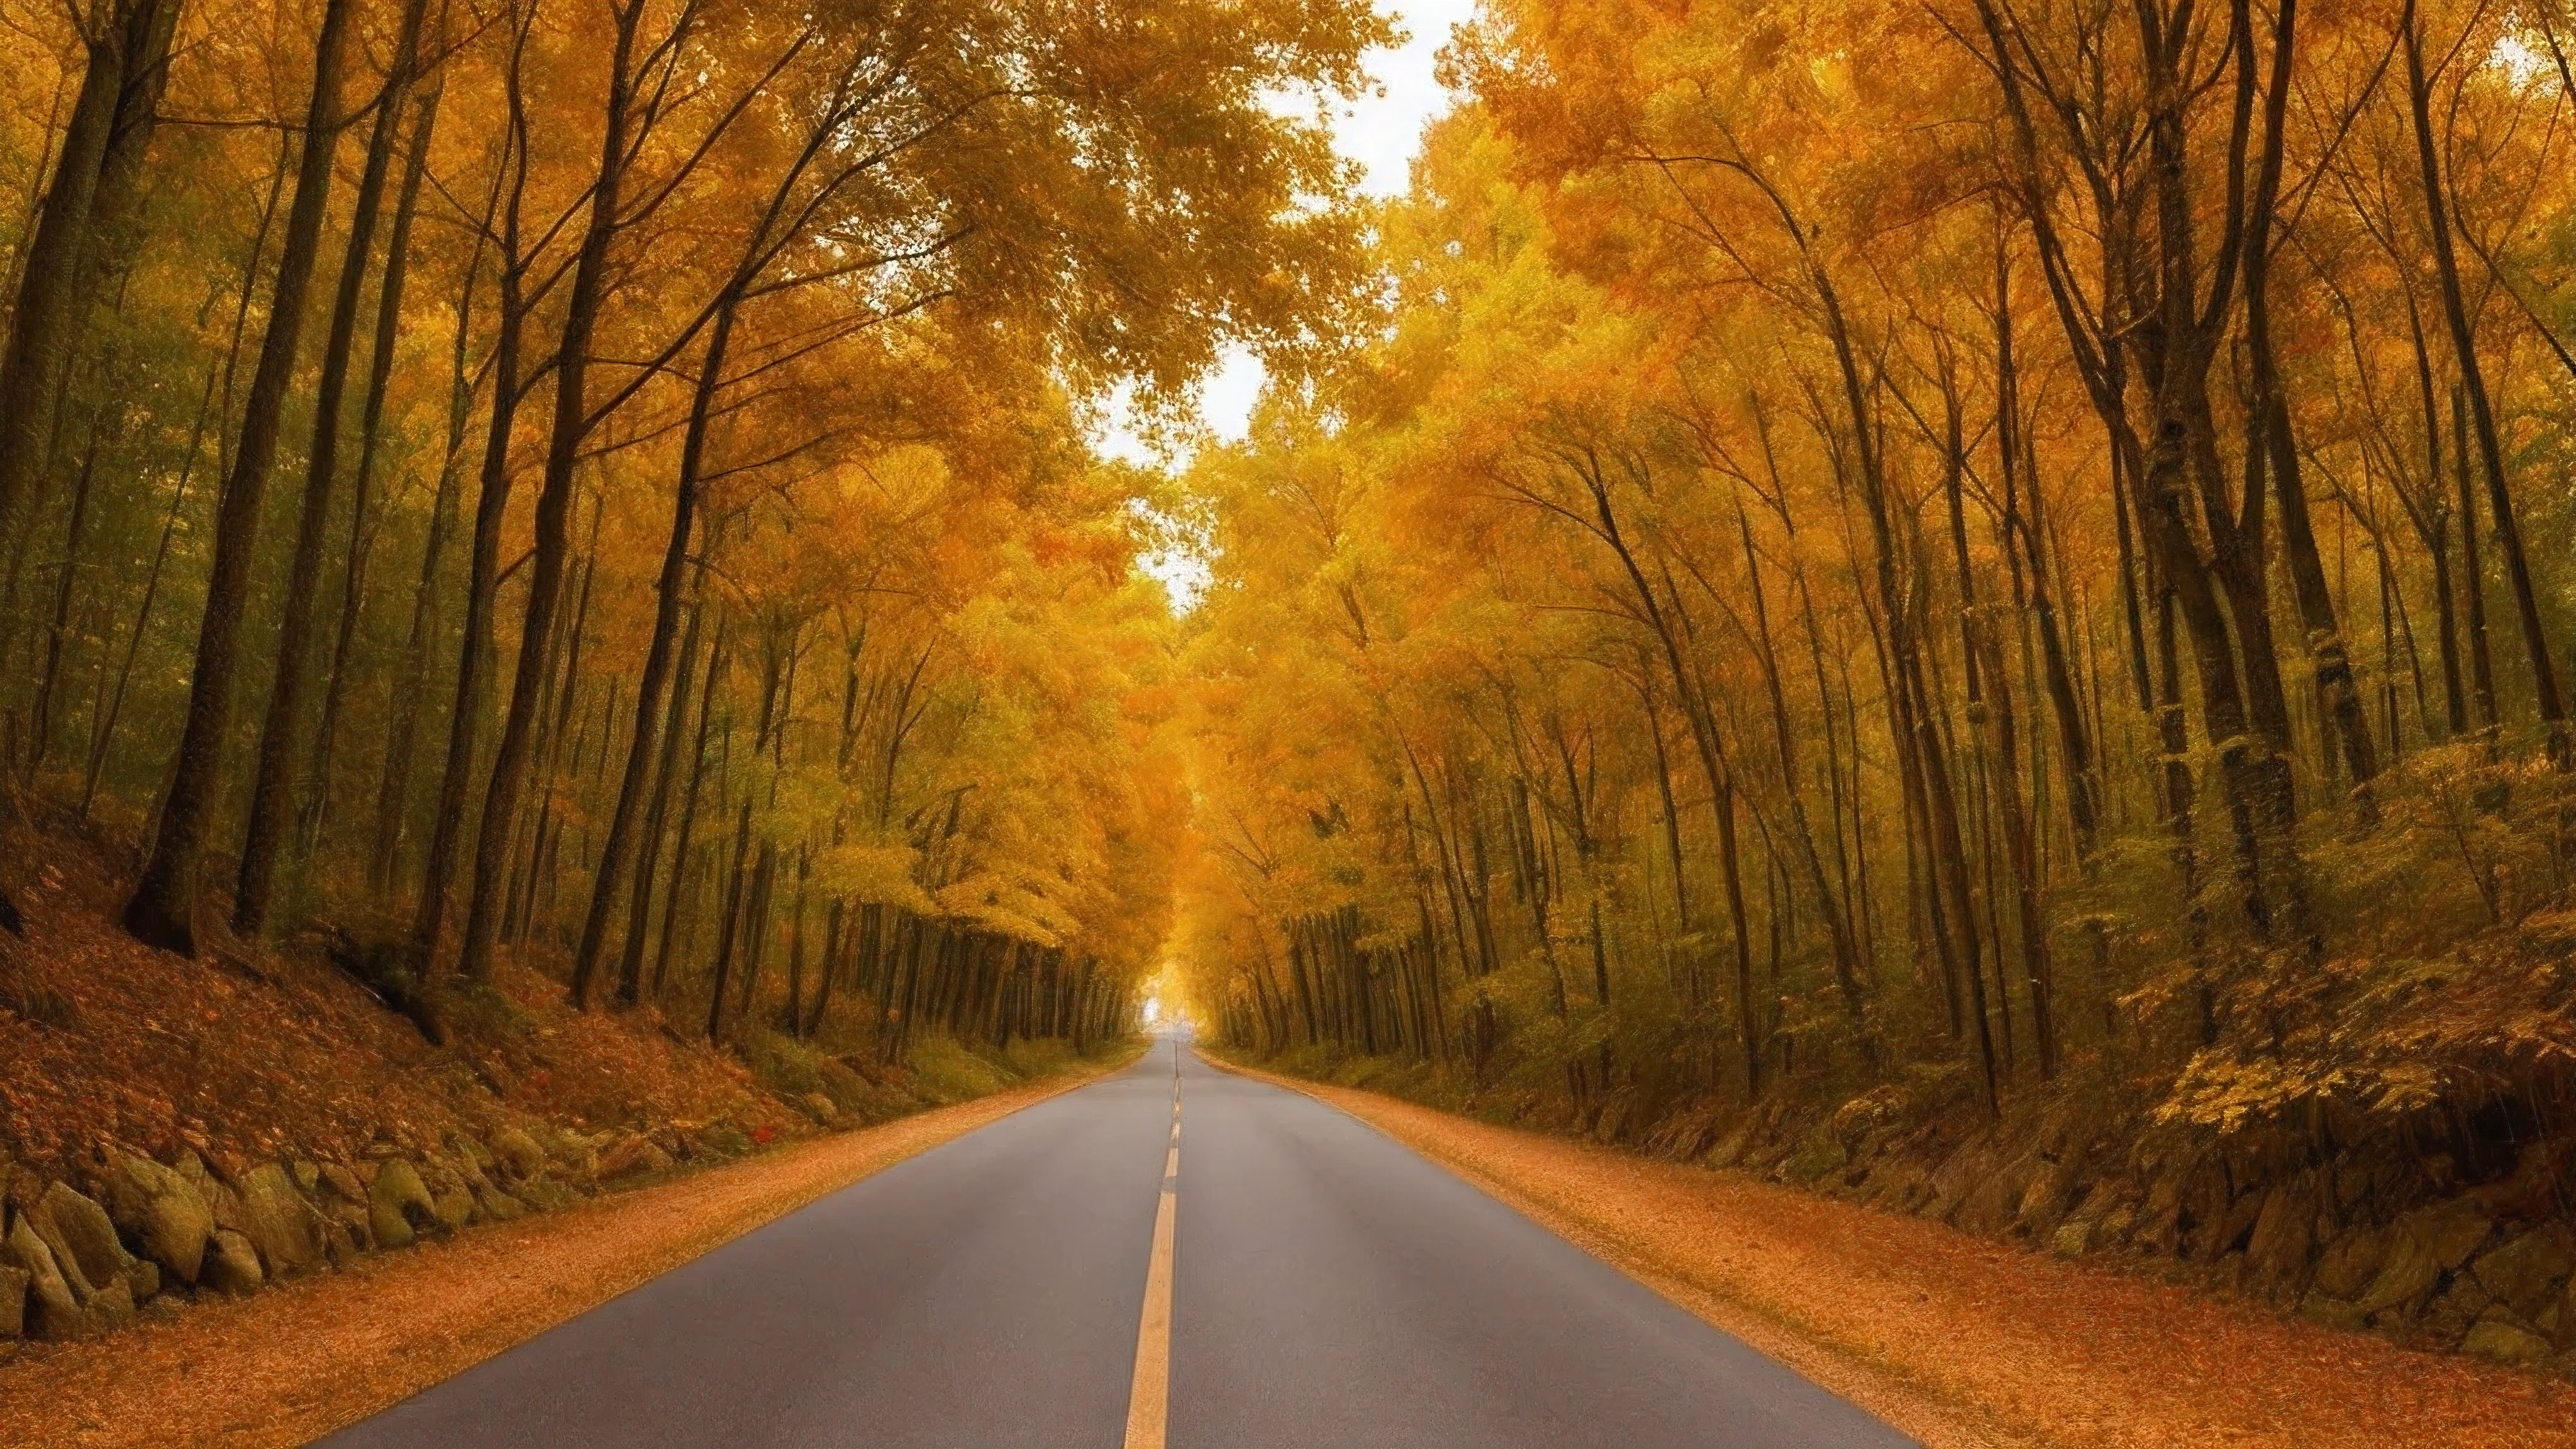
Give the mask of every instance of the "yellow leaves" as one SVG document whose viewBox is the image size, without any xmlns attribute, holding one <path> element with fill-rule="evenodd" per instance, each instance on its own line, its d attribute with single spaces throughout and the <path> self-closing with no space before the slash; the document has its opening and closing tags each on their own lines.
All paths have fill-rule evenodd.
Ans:
<svg viewBox="0 0 2576 1449">
<path fill-rule="evenodd" d="M 824 892 L 846 898 L 853 903 L 893 905 L 917 914 L 930 914 L 937 906 L 914 878 L 920 863 L 920 852 L 908 842 L 874 844 L 855 843 L 829 848 L 816 858 L 813 869 L 815 886 Z"/>
<path fill-rule="evenodd" d="M 1048 883 L 1061 888 L 1062 883 L 1024 880 L 993 873 L 978 873 L 938 891 L 937 907 L 947 915 L 969 921 L 982 930 L 1041 946 L 1054 946 L 1079 929 L 1079 923 L 1039 887 Z"/>
</svg>

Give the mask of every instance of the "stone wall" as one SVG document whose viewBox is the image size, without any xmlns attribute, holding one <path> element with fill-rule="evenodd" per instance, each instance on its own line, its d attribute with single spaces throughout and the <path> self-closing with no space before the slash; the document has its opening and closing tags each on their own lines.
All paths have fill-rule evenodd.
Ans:
<svg viewBox="0 0 2576 1449">
<path fill-rule="evenodd" d="M 2272 1138 L 2258 1148 L 2178 1144 L 2059 1103 L 1972 1131 L 1945 1124 L 1856 1127 L 1847 1115 L 1801 1127 L 1786 1114 L 1673 1120 L 1646 1135 L 1648 1150 L 2025 1243 L 2063 1257 L 2096 1260 L 2241 1295 L 2326 1325 L 2576 1377 L 2576 1222 L 2568 1214 L 2568 1169 L 2576 1150 L 2566 1139 L 2537 1139 L 2490 1153 L 2511 1169 L 2468 1187 L 2449 1155 L 2384 1140 L 2320 1152 Z"/>
<path fill-rule="evenodd" d="M 483 1222 L 513 1220 L 671 1172 L 679 1166 L 738 1156 L 756 1146 L 751 1136 L 728 1123 L 682 1123 L 641 1131 L 588 1133 L 540 1124 L 494 1126 L 480 1136 L 453 1134 L 434 1150 L 372 1149 L 357 1160 L 206 1161 L 190 1149 L 168 1162 L 102 1143 L 78 1187 L 0 1160 L 0 1340 L 92 1338 L 199 1296 L 251 1293 L 270 1283 L 344 1266 L 362 1254 L 397 1250 Z M 821 1126 L 838 1125 L 839 1113 L 826 1097 L 796 1103 Z"/>
</svg>

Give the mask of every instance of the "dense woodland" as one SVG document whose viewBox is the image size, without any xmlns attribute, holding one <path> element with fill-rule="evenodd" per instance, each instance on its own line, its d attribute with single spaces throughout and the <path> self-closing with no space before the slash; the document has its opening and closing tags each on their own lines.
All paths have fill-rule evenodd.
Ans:
<svg viewBox="0 0 2576 1449">
<path fill-rule="evenodd" d="M 1286 378 L 1367 301 L 1362 229 L 1321 119 L 1387 25 L 1351 0 L 1136 5 L 1030 0 L 286 0 L 8 0 L 0 81 L 0 570 L 0 751 L 19 850 L 0 864 L 0 903 L 26 899 L 51 833 L 86 831 L 133 845 L 125 930 L 153 948 L 218 956 L 319 940 L 439 1036 L 468 1013 L 502 952 L 556 973 L 583 1007 L 652 1006 L 710 1038 L 845 1025 L 899 1058 L 918 1024 L 981 1040 L 1126 1032 L 1165 933 L 1185 783 L 1171 728 L 1174 616 L 1137 559 L 1169 542 L 1169 480 L 1095 455 L 1090 421 L 1112 396 L 1171 419 L 1222 342 L 1254 348 Z"/>
<path fill-rule="evenodd" d="M 1204 1015 L 1248 1049 L 1398 1060 L 1607 1134 L 1696 1102 L 1806 1105 L 1857 1122 L 1988 1115 L 2075 1092 L 2181 1134 L 2269 1129 L 2321 1151 L 2371 1132 L 2469 1144 L 2463 1175 L 2505 1172 L 2514 1154 L 2473 1150 L 2568 1122 L 2570 885 L 2576 381 L 2576 87 L 2567 10 L 2528 3 L 1964 0 L 1847 5 L 1498 0 L 1443 53 L 1461 100 L 1376 228 L 1389 312 L 1383 331 L 1319 380 L 1274 391 L 1244 445 L 1202 455 L 1189 477 L 1217 562 L 1190 641 L 1194 816 L 1174 957 Z"/>
<path fill-rule="evenodd" d="M 8 5 L 0 116 L 8 341 L 0 377 L 0 750 L 19 839 L 82 829 L 132 844 L 126 931 L 179 953 L 315 937 L 441 1035 L 506 953 L 555 973 L 584 1008 L 651 1004 L 709 1037 L 855 1021 L 897 1056 L 917 1023 L 997 1038 L 1120 1031 L 1159 964 L 1216 1034 L 1244 1047 L 1398 1058 L 1597 1116 L 1709 1101 L 1996 1113 L 2035 1089 L 2091 1084 L 2182 1129 L 2423 1123 L 2477 1137 L 2566 1121 L 2576 523 L 2568 424 L 2576 402 L 2575 19 L 2552 4 L 1979 0 L 1832 7 L 1496 0 L 1443 53 L 1459 107 L 1427 135 L 1409 196 L 1364 205 L 1323 124 L 1392 28 L 1355 0 L 857 0 L 785 11 L 738 0 L 36 0 Z M 1250 436 L 1169 474 L 1103 460 L 1093 439 L 1110 398 L 1181 426 L 1191 384 L 1230 341 L 1271 369 Z M 1176 549 L 1206 563 L 1207 588 L 1178 611 L 1144 564 Z M 0 892 L 22 893 L 42 851 L 0 864 Z"/>
</svg>

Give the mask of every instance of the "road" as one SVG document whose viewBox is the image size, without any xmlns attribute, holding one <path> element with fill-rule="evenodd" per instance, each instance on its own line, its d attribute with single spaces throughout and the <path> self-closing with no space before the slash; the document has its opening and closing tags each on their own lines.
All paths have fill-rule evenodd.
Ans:
<svg viewBox="0 0 2576 1449">
<path fill-rule="evenodd" d="M 1036 1105 L 850 1186 L 323 1441 L 333 1449 L 883 1446 L 1232 1449 L 1338 1446 L 1724 1446 L 1728 1449 L 1894 1449 L 1909 1442 L 1892 1429 L 1712 1328 L 1380 1133 L 1311 1098 L 1210 1068 L 1167 1036 L 1131 1069 Z"/>
</svg>

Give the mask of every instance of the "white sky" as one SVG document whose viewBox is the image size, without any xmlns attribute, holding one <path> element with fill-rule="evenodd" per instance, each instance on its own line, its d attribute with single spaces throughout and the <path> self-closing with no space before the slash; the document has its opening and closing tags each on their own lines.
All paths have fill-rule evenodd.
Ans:
<svg viewBox="0 0 2576 1449">
<path fill-rule="evenodd" d="M 1400 195 L 1408 186 L 1410 164 L 1425 124 L 1448 108 L 1449 97 L 1434 78 L 1435 57 L 1455 26 L 1473 17 L 1475 0 L 1380 0 L 1380 8 L 1410 34 L 1403 45 L 1374 52 L 1369 68 L 1383 94 L 1364 96 L 1343 108 L 1335 122 L 1336 149 L 1366 168 L 1361 193 L 1381 197 Z M 1262 367 L 1248 352 L 1230 347 L 1199 390 L 1199 415 L 1219 437 L 1232 441 L 1242 438 L 1264 377 Z M 1113 404 L 1096 440 L 1109 454 L 1147 463 L 1158 461 L 1129 424 L 1122 405 Z"/>
<path fill-rule="evenodd" d="M 1402 45 L 1374 52 L 1368 69 L 1382 91 L 1347 104 L 1334 121 L 1336 149 L 1366 168 L 1360 191 L 1378 197 L 1400 195 L 1409 185 L 1409 168 L 1425 125 L 1449 108 L 1450 96 L 1434 78 L 1435 57 L 1455 26 L 1474 17 L 1475 0 L 1379 0 L 1379 7 L 1410 35 Z M 1197 394 L 1198 415 L 1213 433 L 1228 442 L 1242 439 L 1265 376 L 1259 361 L 1241 348 L 1228 348 Z M 1093 441 L 1104 453 L 1151 466 L 1165 462 L 1138 435 L 1122 400 L 1113 401 Z M 1205 563 L 1192 553 L 1153 556 L 1144 565 L 1173 591 L 1175 604 L 1186 611 L 1208 575 Z"/>
</svg>

